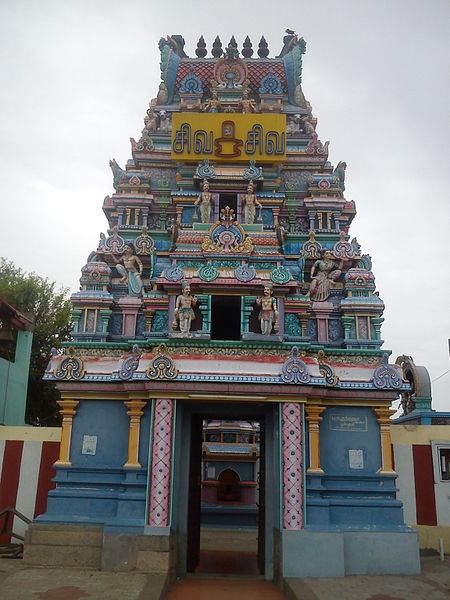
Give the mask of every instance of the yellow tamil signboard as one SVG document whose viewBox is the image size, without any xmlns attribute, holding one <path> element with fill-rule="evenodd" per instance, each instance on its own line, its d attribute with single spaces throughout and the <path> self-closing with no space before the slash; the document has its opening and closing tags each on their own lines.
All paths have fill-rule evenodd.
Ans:
<svg viewBox="0 0 450 600">
<path fill-rule="evenodd" d="M 258 162 L 280 162 L 285 160 L 286 154 L 286 116 L 278 114 L 195 113 L 173 113 L 172 122 L 171 159 L 189 161 L 199 161 L 205 159 L 217 161 L 245 162 L 252 159 Z"/>
</svg>

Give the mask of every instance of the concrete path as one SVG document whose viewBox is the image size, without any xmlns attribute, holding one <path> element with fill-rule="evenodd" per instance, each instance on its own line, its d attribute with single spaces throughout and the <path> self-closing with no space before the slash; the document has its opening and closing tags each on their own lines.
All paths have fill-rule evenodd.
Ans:
<svg viewBox="0 0 450 600">
<path fill-rule="evenodd" d="M 285 592 L 287 600 L 446 600 L 450 600 L 450 557 L 446 557 L 444 561 L 440 561 L 438 557 L 421 557 L 422 574 L 418 576 L 350 576 L 342 578 L 334 578 L 320 579 L 316 578 L 290 579 L 285 580 Z"/>
<path fill-rule="evenodd" d="M 33 568 L 23 564 L 20 559 L 0 559 L 0 600 L 80 600 L 85 598 L 89 600 L 160 600 L 164 590 L 165 582 L 165 576 L 136 573 L 119 573 L 61 568 Z"/>
<path fill-rule="evenodd" d="M 47 568 L 31 568 L 18 559 L 0 559 L 0 600 L 121 600 L 161 600 L 164 594 L 165 576 L 139 573 L 116 573 L 87 570 Z M 450 600 L 450 556 L 441 562 L 437 556 L 422 558 L 422 576 L 380 576 L 376 577 L 360 576 L 325 579 L 308 578 L 302 579 L 287 579 L 284 591 L 286 600 Z M 180 582 L 175 582 L 166 594 L 166 600 L 242 600 L 282 600 L 283 594 L 274 586 L 258 577 L 220 576 L 201 575 L 187 578 Z"/>
</svg>

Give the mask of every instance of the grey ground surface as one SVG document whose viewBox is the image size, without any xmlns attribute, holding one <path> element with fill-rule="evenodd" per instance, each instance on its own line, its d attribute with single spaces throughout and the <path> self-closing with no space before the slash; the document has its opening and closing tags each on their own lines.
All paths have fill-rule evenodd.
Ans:
<svg viewBox="0 0 450 600">
<path fill-rule="evenodd" d="M 393 575 L 381 576 L 350 576 L 342 578 L 336 578 L 320 579 L 316 578 L 290 579 L 286 580 L 285 592 L 288 600 L 450 600 L 450 557 L 446 556 L 445 561 L 440 561 L 438 556 L 429 556 L 421 558 L 422 572 L 421 576 L 397 576 Z"/>
<path fill-rule="evenodd" d="M 138 573 L 116 573 L 88 570 L 45 568 L 33 568 L 23 564 L 20 559 L 0 559 L 0 599 L 5 600 L 78 600 L 84 598 L 91 600 L 158 600 L 164 587 L 164 576 Z M 356 576 L 325 579 L 311 578 L 287 580 L 285 592 L 287 600 L 450 600 L 450 556 L 441 562 L 437 556 L 422 557 L 422 574 L 418 576 Z"/>
</svg>

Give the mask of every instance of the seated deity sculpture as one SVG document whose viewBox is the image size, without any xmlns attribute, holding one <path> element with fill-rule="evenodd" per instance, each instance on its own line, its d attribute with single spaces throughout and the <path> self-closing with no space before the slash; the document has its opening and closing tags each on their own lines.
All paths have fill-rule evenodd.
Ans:
<svg viewBox="0 0 450 600">
<path fill-rule="evenodd" d="M 117 270 L 121 276 L 121 283 L 128 283 L 128 296 L 140 297 L 143 292 L 143 284 L 141 278 L 143 270 L 143 264 L 136 254 L 132 244 L 125 245 L 123 254 L 120 259 L 117 259 L 111 254 L 113 260 L 116 264 Z"/>
<path fill-rule="evenodd" d="M 338 268 L 333 259 L 333 255 L 330 251 L 322 250 L 321 257 L 319 260 L 315 261 L 311 270 L 311 282 L 309 292 L 310 299 L 314 301 L 323 301 L 328 298 L 332 284 L 336 282 L 342 273 L 342 260 Z"/>
</svg>

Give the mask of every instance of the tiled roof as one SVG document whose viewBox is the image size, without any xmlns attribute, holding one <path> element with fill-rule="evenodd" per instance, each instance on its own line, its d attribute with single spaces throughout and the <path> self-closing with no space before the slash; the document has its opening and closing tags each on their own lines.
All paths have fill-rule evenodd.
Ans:
<svg viewBox="0 0 450 600">
<path fill-rule="evenodd" d="M 247 67 L 251 90 L 254 93 L 258 91 L 261 79 L 270 72 L 274 73 L 280 80 L 284 94 L 287 90 L 286 75 L 284 65 L 282 61 L 277 61 L 273 60 L 255 60 L 245 61 Z M 199 61 L 195 60 L 189 61 L 183 61 L 179 64 L 176 81 L 176 89 L 178 89 L 181 81 L 191 70 L 201 81 L 206 95 L 209 95 L 210 82 L 213 77 L 214 67 L 214 61 Z"/>
</svg>

